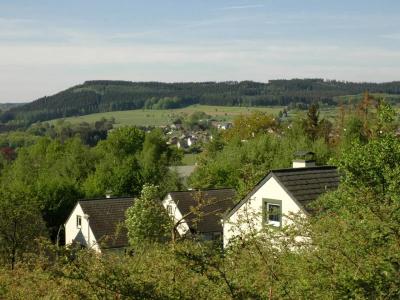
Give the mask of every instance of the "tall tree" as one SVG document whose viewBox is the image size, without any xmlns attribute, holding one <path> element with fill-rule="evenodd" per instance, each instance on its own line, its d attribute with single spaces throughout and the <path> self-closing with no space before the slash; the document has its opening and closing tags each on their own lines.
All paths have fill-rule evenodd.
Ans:
<svg viewBox="0 0 400 300">
<path fill-rule="evenodd" d="M 306 118 L 304 121 L 304 127 L 306 132 L 311 140 L 316 140 L 318 135 L 319 127 L 319 116 L 318 105 L 314 103 L 310 105 L 307 113 Z"/>
<path fill-rule="evenodd" d="M 108 190 L 117 195 L 139 195 L 143 180 L 140 171 L 138 156 L 142 149 L 144 138 L 144 132 L 136 128 L 131 127 L 117 128 L 109 134 L 107 140 L 100 142 L 94 150 L 97 156 L 97 161 L 94 172 L 89 176 L 84 185 L 87 196 L 104 196 Z"/>
<path fill-rule="evenodd" d="M 42 138 L 35 144 L 29 147 L 23 148 L 18 152 L 18 157 L 3 176 L 0 184 L 6 186 L 8 182 L 14 182 L 21 186 L 26 186 L 32 193 L 39 202 L 43 216 L 50 231 L 51 238 L 55 239 L 60 226 L 63 224 L 70 210 L 78 199 L 83 196 L 81 185 L 93 168 L 94 164 L 89 148 L 82 145 L 79 139 L 74 139 L 68 140 L 63 143 L 45 138 Z"/>
<path fill-rule="evenodd" d="M 18 261 L 22 259 L 24 254 L 33 248 L 36 239 L 42 236 L 46 236 L 45 226 L 40 213 L 39 204 L 34 194 L 26 186 L 13 183 L 6 186 L 3 185 L 0 191 L 0 259 L 13 269 Z"/>
<path fill-rule="evenodd" d="M 136 247 L 144 243 L 151 243 L 165 241 L 170 231 L 171 220 L 161 202 L 158 189 L 153 185 L 144 185 L 142 192 L 140 197 L 134 200 L 132 207 L 129 208 L 126 213 L 126 219 L 125 224 L 128 230 L 128 236 L 130 244 L 134 247 Z"/>
</svg>

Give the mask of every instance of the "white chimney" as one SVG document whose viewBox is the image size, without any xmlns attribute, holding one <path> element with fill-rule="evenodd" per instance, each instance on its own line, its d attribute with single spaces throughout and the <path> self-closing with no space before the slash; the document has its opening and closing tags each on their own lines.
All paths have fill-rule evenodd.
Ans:
<svg viewBox="0 0 400 300">
<path fill-rule="evenodd" d="M 295 159 L 297 160 L 293 160 L 293 168 L 300 168 L 315 167 L 316 165 L 316 164 L 315 160 L 307 160 Z"/>
<path fill-rule="evenodd" d="M 295 153 L 295 157 L 296 157 L 293 161 L 293 168 L 303 168 L 314 167 L 316 166 L 316 162 L 314 158 L 315 157 L 315 153 L 310 151 L 299 151 Z"/>
</svg>

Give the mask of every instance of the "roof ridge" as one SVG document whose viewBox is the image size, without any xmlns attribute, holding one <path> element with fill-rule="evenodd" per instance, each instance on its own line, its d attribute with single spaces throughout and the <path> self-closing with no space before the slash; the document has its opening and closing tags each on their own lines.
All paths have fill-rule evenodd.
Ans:
<svg viewBox="0 0 400 300">
<path fill-rule="evenodd" d="M 236 192 L 237 191 L 233 188 L 214 188 L 210 189 L 196 189 L 181 191 L 171 191 L 167 193 L 177 193 L 194 192 L 199 192 L 214 191 L 227 190 L 231 190 Z"/>
<path fill-rule="evenodd" d="M 337 169 L 337 167 L 336 166 L 326 165 L 324 166 L 307 167 L 295 168 L 290 168 L 274 169 L 269 172 L 293 172 L 300 171 L 317 170 L 324 170 Z"/>
<path fill-rule="evenodd" d="M 79 199 L 76 201 L 81 202 L 93 201 L 106 200 L 119 200 L 134 199 L 134 197 L 128 196 L 121 196 L 123 197 L 118 197 L 102 198 L 93 198 Z"/>
</svg>

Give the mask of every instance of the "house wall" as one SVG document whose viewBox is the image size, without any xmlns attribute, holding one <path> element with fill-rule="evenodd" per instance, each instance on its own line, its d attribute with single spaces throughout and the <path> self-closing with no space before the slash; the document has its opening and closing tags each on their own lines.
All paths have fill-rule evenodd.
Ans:
<svg viewBox="0 0 400 300">
<path fill-rule="evenodd" d="M 223 230 L 223 239 L 224 247 L 226 247 L 232 238 L 251 232 L 256 232 L 262 229 L 263 223 L 262 224 L 263 199 L 282 200 L 282 226 L 289 225 L 291 220 L 284 216 L 293 213 L 302 213 L 302 209 L 296 203 L 277 181 L 274 177 L 271 177 L 259 190 L 255 192 L 251 198 L 245 203 L 234 213 L 224 221 Z"/>
<path fill-rule="evenodd" d="M 165 198 L 162 203 L 165 209 L 167 210 L 168 205 L 171 205 L 172 209 L 172 216 L 174 220 L 174 222 L 178 222 L 178 221 L 182 220 L 182 215 L 176 204 L 172 199 L 169 193 Z M 178 234 L 182 236 L 186 234 L 189 230 L 189 227 L 185 220 L 177 227 Z"/>
<path fill-rule="evenodd" d="M 101 252 L 100 248 L 92 231 L 89 226 L 90 222 L 90 217 L 89 222 L 84 217 L 84 213 L 81 207 L 78 203 L 72 212 L 65 224 L 65 241 L 66 245 L 72 244 L 74 240 L 87 247 L 88 243 L 88 235 L 90 238 L 90 242 L 89 244 L 90 248 L 98 252 Z M 77 227 L 77 215 L 81 216 L 81 228 Z"/>
</svg>

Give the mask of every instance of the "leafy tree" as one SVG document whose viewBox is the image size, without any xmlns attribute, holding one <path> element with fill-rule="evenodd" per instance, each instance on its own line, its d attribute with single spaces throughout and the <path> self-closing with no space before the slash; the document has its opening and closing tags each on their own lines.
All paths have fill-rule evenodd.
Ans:
<svg viewBox="0 0 400 300">
<path fill-rule="evenodd" d="M 65 220 L 76 201 L 83 196 L 81 187 L 83 182 L 92 170 L 94 165 L 93 160 L 88 148 L 82 145 L 78 139 L 72 139 L 67 141 L 63 144 L 59 141 L 52 141 L 46 138 L 43 138 L 35 144 L 29 147 L 23 148 L 18 152 L 18 156 L 14 163 L 7 170 L 2 177 L 1 185 L 6 186 L 8 182 L 14 182 L 19 185 L 24 186 L 32 193 L 39 202 L 44 219 L 50 231 L 50 236 L 55 239 L 58 230 Z"/>
<path fill-rule="evenodd" d="M 21 260 L 26 252 L 32 249 L 35 243 L 35 239 L 46 234 L 44 223 L 41 216 L 38 202 L 33 193 L 23 185 L 16 185 L 15 183 L 4 186 L 0 189 L 0 259 L 9 266 L 14 269 L 16 263 Z"/>
<path fill-rule="evenodd" d="M 94 150 L 97 157 L 96 170 L 88 178 L 84 184 L 84 188 L 87 196 L 103 196 L 107 191 L 111 191 L 115 195 L 127 195 L 138 196 L 144 183 L 158 184 L 163 188 L 164 182 L 172 183 L 168 177 L 169 173 L 168 166 L 174 163 L 180 159 L 178 152 L 168 147 L 160 130 L 154 130 L 146 134 L 143 131 L 133 127 L 119 128 L 111 132 L 106 141 L 101 141 Z"/>
<path fill-rule="evenodd" d="M 250 139 L 261 133 L 265 133 L 269 130 L 276 131 L 278 126 L 277 121 L 274 116 L 259 111 L 255 111 L 250 114 L 246 115 L 242 115 L 234 119 L 233 123 L 233 127 L 227 131 L 225 135 L 228 140 L 234 138 L 239 138 L 242 140 Z"/>
<path fill-rule="evenodd" d="M 143 181 L 140 172 L 140 167 L 138 158 L 138 154 L 142 150 L 144 138 L 144 132 L 136 128 L 126 127 L 119 128 L 111 132 L 106 140 L 99 143 L 95 150 L 97 158 L 96 168 L 95 172 L 90 175 L 84 184 L 84 188 L 87 196 L 104 196 L 106 192 L 110 190 L 116 195 L 138 195 Z"/>
<path fill-rule="evenodd" d="M 340 188 L 336 191 L 326 194 L 315 206 L 319 214 L 310 219 L 309 228 L 303 232 L 301 236 L 306 236 L 312 241 L 307 252 L 302 252 L 297 263 L 303 264 L 303 269 L 308 269 L 310 273 L 301 275 L 303 284 L 310 290 L 299 289 L 303 295 L 310 297 L 309 291 L 313 291 L 314 295 L 324 295 L 329 298 L 357 298 L 364 299 L 368 298 L 381 299 L 387 298 L 394 299 L 400 296 L 398 288 L 400 281 L 400 258 L 398 254 L 400 250 L 400 197 L 400 185 L 398 180 L 400 172 L 400 142 L 392 132 L 383 131 L 366 141 L 354 139 L 351 144 L 351 151 L 347 148 L 342 148 L 339 157 L 333 161 L 339 168 L 342 178 Z M 389 128 L 393 121 L 391 108 L 387 107 L 378 114 L 378 128 Z"/>
<path fill-rule="evenodd" d="M 128 236 L 130 244 L 135 247 L 144 243 L 151 243 L 165 241 L 167 236 L 169 233 L 170 219 L 164 207 L 162 206 L 157 187 L 150 185 L 144 185 L 140 197 L 134 200 L 133 206 L 128 209 L 126 213 L 126 219 L 125 224 L 128 230 Z"/>
<path fill-rule="evenodd" d="M 319 121 L 319 113 L 318 108 L 319 108 L 317 104 L 313 103 L 309 108 L 307 113 L 307 117 L 305 121 L 305 129 L 311 139 L 314 140 L 317 136 Z"/>
<path fill-rule="evenodd" d="M 170 148 L 167 144 L 164 136 L 161 130 L 156 129 L 146 134 L 145 139 L 143 144 L 143 148 L 139 156 L 140 164 L 142 169 L 141 173 L 143 178 L 146 183 L 159 184 L 163 179 L 165 175 L 168 171 L 168 166 L 172 164 L 179 162 L 182 157 L 181 153 L 177 150 Z"/>
</svg>

